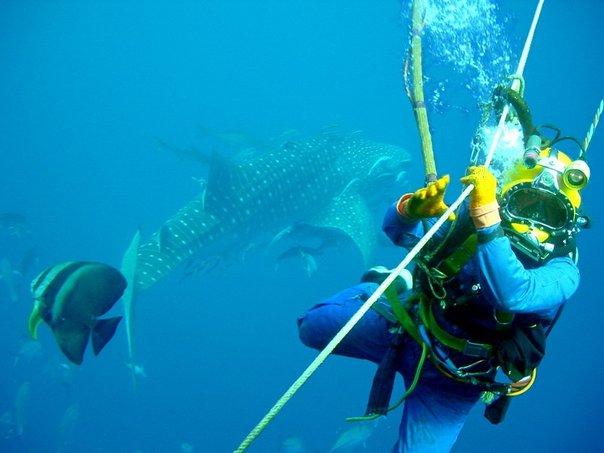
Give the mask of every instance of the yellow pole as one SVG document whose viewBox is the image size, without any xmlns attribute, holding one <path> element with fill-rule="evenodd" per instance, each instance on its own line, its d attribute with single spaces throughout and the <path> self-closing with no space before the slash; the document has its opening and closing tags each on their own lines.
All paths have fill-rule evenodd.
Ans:
<svg viewBox="0 0 604 453">
<path fill-rule="evenodd" d="M 410 101 L 413 108 L 420 137 L 426 178 L 426 182 L 430 182 L 436 180 L 437 174 L 433 150 L 432 140 L 428 121 L 428 117 L 424 99 L 422 59 L 422 44 L 421 35 L 423 26 L 424 0 L 414 0 L 412 5 L 411 54 L 412 78 L 412 91 L 410 94 Z"/>
</svg>

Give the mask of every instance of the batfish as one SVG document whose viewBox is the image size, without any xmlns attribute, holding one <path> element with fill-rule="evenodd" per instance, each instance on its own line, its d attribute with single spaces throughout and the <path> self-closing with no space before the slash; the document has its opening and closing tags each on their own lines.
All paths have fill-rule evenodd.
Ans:
<svg viewBox="0 0 604 453">
<path fill-rule="evenodd" d="M 49 325 L 60 349 L 70 361 L 78 365 L 82 363 L 84 352 L 91 336 L 94 355 L 98 355 L 113 336 L 122 317 L 99 319 L 119 300 L 127 286 L 126 278 L 116 269 L 103 263 L 93 262 L 64 262 L 48 268 L 32 281 L 31 288 L 35 300 L 33 310 L 29 317 L 28 328 L 32 338 L 37 339 L 37 328 L 42 321 Z"/>
</svg>

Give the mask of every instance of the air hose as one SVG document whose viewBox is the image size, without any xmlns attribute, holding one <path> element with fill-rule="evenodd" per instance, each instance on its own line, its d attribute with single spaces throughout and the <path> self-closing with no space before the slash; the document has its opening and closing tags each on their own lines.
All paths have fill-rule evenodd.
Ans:
<svg viewBox="0 0 604 453">
<path fill-rule="evenodd" d="M 520 122 L 525 140 L 527 140 L 530 136 L 535 134 L 536 130 L 532 120 L 532 116 L 529 108 L 521 92 L 509 87 L 500 85 L 494 90 L 493 97 L 495 110 L 500 113 L 503 109 L 505 105 L 511 105 L 515 111 L 519 122 Z"/>
</svg>

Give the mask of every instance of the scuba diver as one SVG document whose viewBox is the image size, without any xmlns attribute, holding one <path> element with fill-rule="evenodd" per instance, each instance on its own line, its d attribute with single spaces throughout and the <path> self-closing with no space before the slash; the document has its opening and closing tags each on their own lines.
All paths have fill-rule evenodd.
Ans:
<svg viewBox="0 0 604 453">
<path fill-rule="evenodd" d="M 450 451 L 472 407 L 481 399 L 487 404 L 484 416 L 493 423 L 501 423 L 511 398 L 527 391 L 536 378 L 536 369 L 544 355 L 546 339 L 565 304 L 577 289 L 580 280 L 575 239 L 580 229 L 588 227 L 588 218 L 579 211 L 581 200 L 580 191 L 587 184 L 590 174 L 585 159 L 586 146 L 579 143 L 580 155 L 575 161 L 556 148 L 557 143 L 570 137 L 545 138 L 527 117 L 519 114 L 526 144 L 524 156 L 507 168 L 498 181 L 486 166 L 471 166 L 460 182 L 475 185 L 468 201 L 445 222 L 416 259 L 412 285 L 399 276 L 335 350 L 337 354 L 371 361 L 378 364 L 365 416 L 356 419 L 371 419 L 386 414 L 405 400 L 398 437 L 393 452 Z M 315 306 L 297 320 L 301 342 L 310 347 L 322 350 L 390 272 L 384 267 L 375 267 L 365 273 L 359 284 L 344 290 Z M 447 207 L 444 198 L 450 177 L 444 176 L 413 193 L 402 196 L 385 214 L 383 229 L 395 245 L 411 249 Z M 401 374 L 407 390 L 399 403 L 389 407 L 396 372 Z M 525 105 L 515 105 L 518 112 L 529 112 Z M 513 104 L 519 99 L 505 99 Z"/>
</svg>

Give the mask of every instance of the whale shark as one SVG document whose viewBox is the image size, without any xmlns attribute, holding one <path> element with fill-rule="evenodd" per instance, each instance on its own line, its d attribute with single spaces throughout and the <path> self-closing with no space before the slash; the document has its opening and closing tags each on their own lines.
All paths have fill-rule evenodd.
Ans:
<svg viewBox="0 0 604 453">
<path fill-rule="evenodd" d="M 288 257 L 287 248 L 295 252 L 301 240 L 318 239 L 316 243 L 341 245 L 344 241 L 332 239 L 338 235 L 355 245 L 365 262 L 370 261 L 378 242 L 379 226 L 386 204 L 403 191 L 405 173 L 410 161 L 409 153 L 400 147 L 363 138 L 360 133 L 344 134 L 327 131 L 311 137 L 248 153 L 237 159 L 228 159 L 216 152 L 211 155 L 207 177 L 203 182 L 201 192 L 144 241 L 137 232 L 125 256 L 121 270 L 128 280 L 128 292 L 123 298 L 126 315 L 127 332 L 134 332 L 128 325 L 133 318 L 135 296 L 154 285 L 181 265 L 195 259 L 199 268 L 208 270 L 232 256 L 245 254 L 251 244 L 267 244 L 271 249 L 278 245 L 287 249 L 276 254 Z M 129 350 L 133 352 L 132 339 L 129 334 Z"/>
<path fill-rule="evenodd" d="M 202 255 L 208 259 L 246 249 L 246 245 L 279 238 L 284 239 L 301 228 L 311 226 L 315 235 L 328 234 L 335 230 L 351 239 L 366 260 L 371 257 L 379 230 L 371 227 L 375 224 L 375 197 L 393 182 L 398 182 L 400 192 L 401 178 L 410 160 L 407 152 L 402 148 L 361 138 L 358 134 L 346 135 L 324 133 L 306 140 L 286 143 L 279 149 L 253 155 L 246 160 L 234 163 L 224 159 L 218 154 L 213 154 L 206 185 L 200 194 L 181 209 L 146 241 L 141 241 L 137 248 L 136 271 L 133 276 L 133 292 L 137 293 L 152 286 L 189 258 Z M 385 199 L 391 200 L 392 192 Z"/>
</svg>

